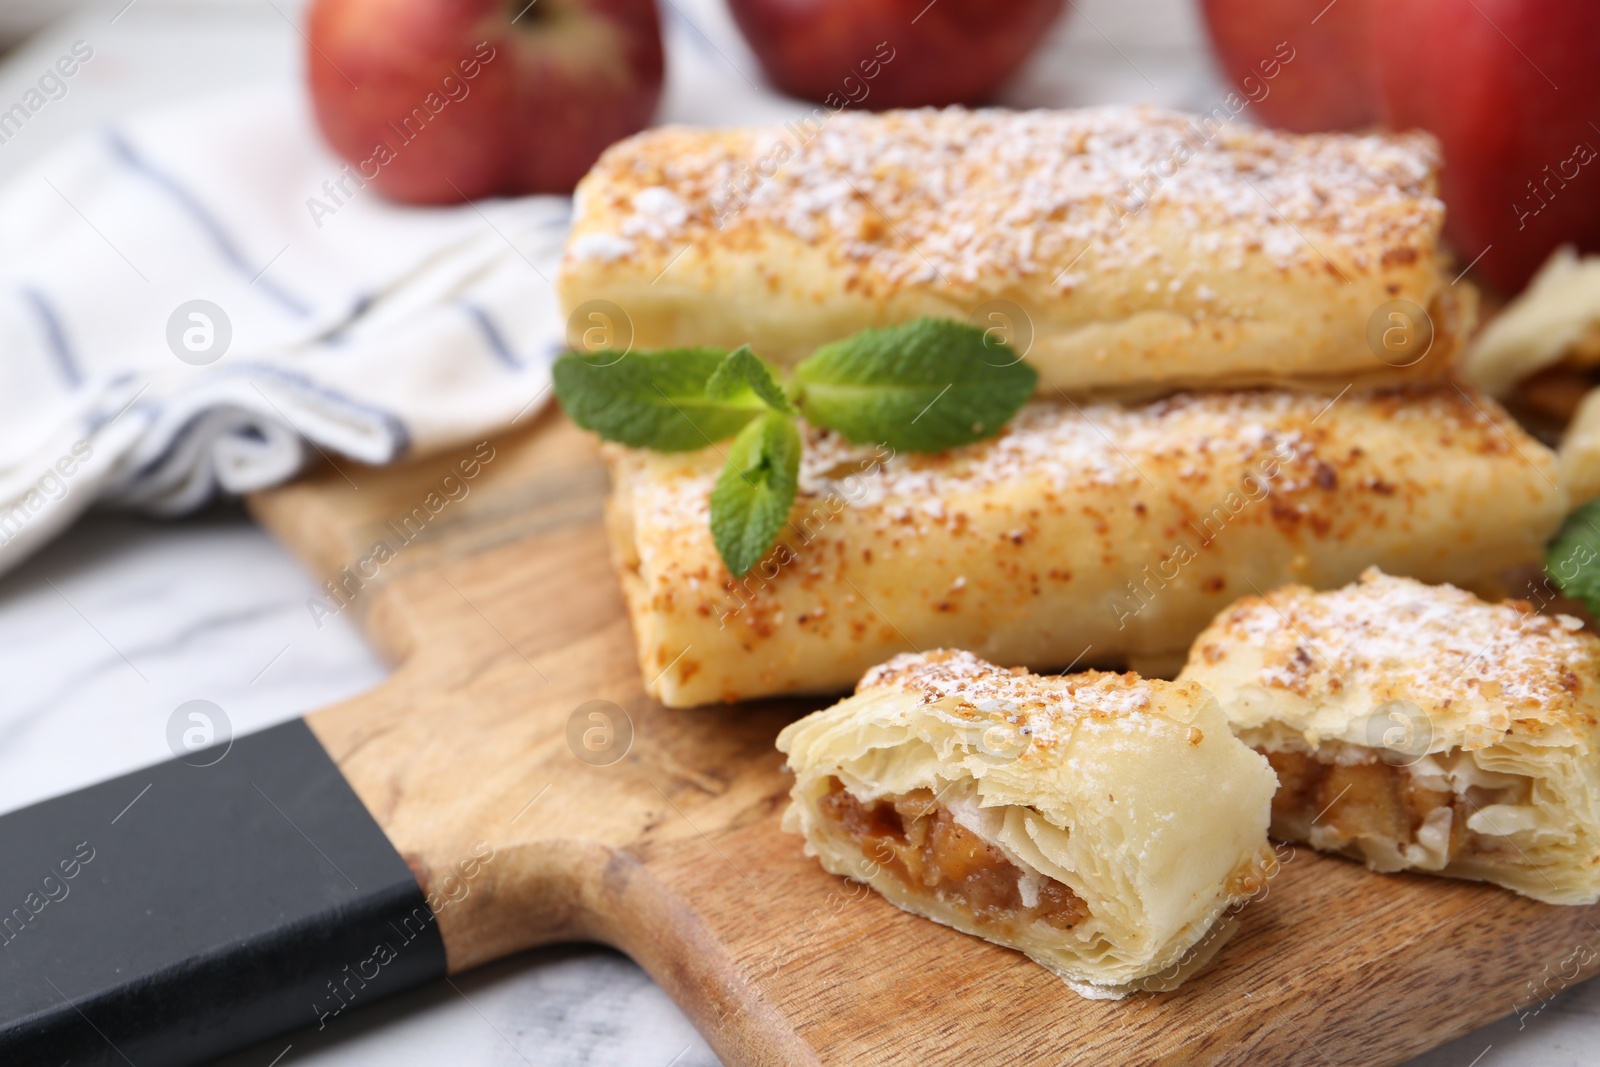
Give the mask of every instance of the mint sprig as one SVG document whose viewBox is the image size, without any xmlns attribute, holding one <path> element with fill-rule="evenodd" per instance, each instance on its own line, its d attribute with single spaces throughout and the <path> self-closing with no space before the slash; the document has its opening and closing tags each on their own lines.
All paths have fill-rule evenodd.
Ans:
<svg viewBox="0 0 1600 1067">
<path fill-rule="evenodd" d="M 708 394 L 707 385 L 727 358 L 727 353 L 713 348 L 685 348 L 646 353 L 631 353 L 620 359 L 611 353 L 565 354 L 554 363 L 552 374 L 555 390 L 565 412 L 580 426 L 599 434 L 602 438 L 634 447 L 669 452 L 696 450 L 731 436 L 768 409 L 767 403 L 748 386 L 715 397 Z"/>
<path fill-rule="evenodd" d="M 774 546 L 797 496 L 801 438 L 793 417 L 834 430 L 855 444 L 884 443 L 899 451 L 938 452 L 996 435 L 1035 390 L 1038 374 L 1005 346 L 971 325 L 926 317 L 903 325 L 868 330 L 822 347 L 799 364 L 787 385 L 746 345 L 729 352 L 704 347 L 637 353 L 565 354 L 556 361 L 552 378 L 560 402 L 573 421 L 609 441 L 665 452 L 697 450 L 736 435 L 711 497 L 711 531 L 719 553 L 733 576 L 742 577 Z"/>
<path fill-rule="evenodd" d="M 1036 390 L 1038 373 L 976 327 L 953 321 L 925 318 L 900 326 L 865 331 L 818 349 L 795 368 L 796 395 L 808 421 L 834 429 L 855 444 L 885 443 L 898 450 L 933 452 L 972 443 L 995 434 Z"/>
<path fill-rule="evenodd" d="M 706 394 L 714 399 L 729 400 L 743 396 L 747 392 L 752 393 L 773 410 L 785 414 L 795 414 L 796 410 L 768 366 L 754 354 L 747 344 L 727 354 L 706 384 Z"/>
<path fill-rule="evenodd" d="M 1584 505 L 1569 515 L 1547 549 L 1546 572 L 1566 595 L 1582 602 L 1593 616 L 1600 618 L 1600 499 Z"/>
<path fill-rule="evenodd" d="M 732 574 L 742 577 L 763 558 L 785 526 L 797 494 L 802 441 L 793 420 L 775 411 L 746 426 L 734 440 L 710 498 L 710 527 L 717 550 Z"/>
</svg>

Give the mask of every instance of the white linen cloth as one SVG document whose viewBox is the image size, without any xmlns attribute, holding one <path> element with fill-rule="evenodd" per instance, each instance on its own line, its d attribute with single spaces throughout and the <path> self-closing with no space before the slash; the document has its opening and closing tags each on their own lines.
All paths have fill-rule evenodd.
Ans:
<svg viewBox="0 0 1600 1067">
<path fill-rule="evenodd" d="M 436 208 L 398 207 L 344 175 L 352 173 L 322 145 L 303 95 L 268 88 L 235 92 L 123 121 L 77 139 L 0 188 L 0 570 L 9 569 L 97 500 L 166 515 L 192 510 L 220 491 L 240 494 L 285 480 L 320 453 L 337 463 L 381 464 L 481 438 L 531 414 L 549 398 L 549 365 L 563 334 L 551 284 L 571 213 L 567 197 L 531 197 Z M 180 307 L 197 299 L 222 310 L 194 320 Z M 226 350 L 212 362 L 196 365 L 221 339 L 232 332 Z"/>
</svg>

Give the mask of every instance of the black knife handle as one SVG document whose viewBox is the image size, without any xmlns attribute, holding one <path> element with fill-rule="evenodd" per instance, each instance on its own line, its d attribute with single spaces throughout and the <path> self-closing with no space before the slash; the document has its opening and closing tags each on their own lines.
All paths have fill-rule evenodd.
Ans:
<svg viewBox="0 0 1600 1067">
<path fill-rule="evenodd" d="M 95 1064 L 170 1067 L 199 1063 L 286 1030 L 331 1023 L 340 1013 L 445 974 L 445 953 L 433 914 L 410 870 L 303 721 L 298 720 L 232 740 L 231 748 L 206 750 L 0 816 L 0 1064 L 52 1067 Z"/>
</svg>

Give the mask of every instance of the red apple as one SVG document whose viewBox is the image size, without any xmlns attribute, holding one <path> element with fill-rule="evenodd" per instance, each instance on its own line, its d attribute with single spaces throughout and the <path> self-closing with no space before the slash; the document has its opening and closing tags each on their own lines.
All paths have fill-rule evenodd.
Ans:
<svg viewBox="0 0 1600 1067">
<path fill-rule="evenodd" d="M 1251 112 L 1260 123 L 1301 132 L 1359 128 L 1377 121 L 1379 110 L 1368 42 L 1369 0 L 1201 0 L 1205 22 L 1228 81 L 1252 104 Z"/>
<path fill-rule="evenodd" d="M 329 143 L 369 182 L 397 201 L 446 204 L 487 194 L 568 193 L 609 143 L 643 128 L 652 118 L 661 92 L 664 64 L 659 21 L 653 0 L 314 0 L 309 19 L 307 62 L 315 114 Z"/>
<path fill-rule="evenodd" d="M 1600 4 L 1593 0 L 1386 0 L 1374 13 L 1370 39 L 1378 64 L 1386 121 L 1396 128 L 1421 127 L 1440 137 L 1444 155 L 1443 187 L 1449 234 L 1465 261 L 1479 256 L 1477 270 L 1508 291 L 1520 288 L 1557 245 L 1570 242 L 1587 251 L 1600 250 L 1600 50 Z"/>
<path fill-rule="evenodd" d="M 1063 11 L 1064 0 L 845 0 L 729 0 L 733 16 L 771 81 L 785 93 L 839 107 L 848 105 L 876 109 L 982 102 L 1010 77 L 1043 40 L 1046 31 Z"/>
</svg>

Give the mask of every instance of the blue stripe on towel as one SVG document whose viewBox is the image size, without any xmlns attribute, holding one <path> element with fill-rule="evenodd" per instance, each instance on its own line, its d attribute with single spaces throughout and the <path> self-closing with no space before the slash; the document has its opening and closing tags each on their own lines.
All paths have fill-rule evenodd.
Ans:
<svg viewBox="0 0 1600 1067">
<path fill-rule="evenodd" d="M 201 422 L 215 411 L 220 410 L 221 405 L 195 411 L 171 434 L 166 447 L 160 454 L 145 462 L 136 469 L 132 480 L 137 481 L 143 480 L 169 462 L 173 454 L 182 450 L 187 443 L 187 439 Z"/>
<path fill-rule="evenodd" d="M 387 430 L 391 440 L 391 453 L 383 462 L 393 462 L 404 456 L 413 447 L 409 429 L 401 418 L 393 413 L 366 402 L 355 399 L 328 387 L 301 373 L 255 361 L 237 362 L 220 371 L 220 376 L 232 376 L 272 378 L 285 385 L 382 422 Z M 291 423 L 291 428 L 304 437 L 304 432 Z"/>
<path fill-rule="evenodd" d="M 342 346 L 346 341 L 349 330 L 366 314 L 377 300 L 375 294 L 361 293 L 355 297 L 350 309 L 342 319 L 335 323 L 317 339 L 322 344 L 329 347 Z"/>
<path fill-rule="evenodd" d="M 69 387 L 76 388 L 83 384 L 83 376 L 68 340 L 60 317 L 42 292 L 30 286 L 19 286 L 20 294 L 37 318 L 54 362 L 59 372 Z"/>
<path fill-rule="evenodd" d="M 152 412 L 156 410 L 154 401 L 141 399 L 144 393 L 149 387 L 148 383 L 117 411 L 109 412 L 97 408 L 90 411 L 85 417 L 86 432 L 92 434 L 129 412 Z M 124 371 L 114 376 L 105 383 L 101 390 L 103 395 L 108 395 L 136 380 L 138 375 L 131 371 Z"/>
<path fill-rule="evenodd" d="M 478 328 L 491 352 L 504 363 L 516 370 L 521 370 L 526 365 L 512 350 L 498 327 L 485 310 L 473 303 L 463 301 L 459 304 L 465 312 Z"/>
<path fill-rule="evenodd" d="M 237 270 L 252 285 L 259 288 L 285 308 L 301 318 L 312 314 L 310 306 L 262 274 L 248 262 L 239 248 L 219 221 L 192 192 L 168 174 L 156 168 L 143 158 L 122 135 L 114 130 L 107 130 L 106 135 L 114 154 L 131 169 L 143 175 L 169 194 L 173 199 L 211 239 L 221 257 Z"/>
</svg>

